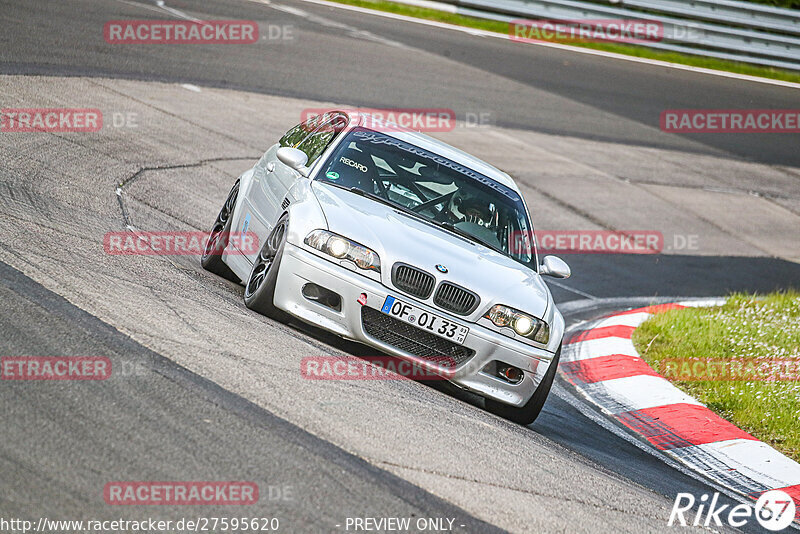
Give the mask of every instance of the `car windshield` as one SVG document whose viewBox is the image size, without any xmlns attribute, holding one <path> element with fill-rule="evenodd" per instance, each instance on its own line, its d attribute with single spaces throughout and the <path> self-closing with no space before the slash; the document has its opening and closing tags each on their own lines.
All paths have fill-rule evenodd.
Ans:
<svg viewBox="0 0 800 534">
<path fill-rule="evenodd" d="M 317 180 L 359 192 L 409 212 L 473 241 L 479 242 L 520 262 L 535 269 L 535 256 L 532 243 L 532 230 L 523 201 L 517 192 L 473 170 L 427 150 L 379 132 L 357 127 L 342 141 L 318 174 Z"/>
</svg>

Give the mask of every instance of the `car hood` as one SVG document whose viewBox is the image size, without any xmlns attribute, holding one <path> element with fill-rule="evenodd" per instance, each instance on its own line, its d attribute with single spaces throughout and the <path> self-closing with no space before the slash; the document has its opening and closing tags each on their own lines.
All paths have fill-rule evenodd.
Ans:
<svg viewBox="0 0 800 534">
<path fill-rule="evenodd" d="M 312 187 L 326 218 L 330 231 L 344 236 L 372 249 L 379 255 L 382 266 L 382 283 L 391 288 L 391 267 L 397 262 L 402 262 L 426 271 L 436 278 L 436 283 L 446 280 L 464 287 L 478 294 L 482 302 L 468 319 L 476 321 L 494 304 L 504 304 L 544 319 L 550 297 L 549 290 L 536 272 L 513 260 L 486 247 L 455 235 L 401 211 L 337 187 L 314 181 Z M 435 268 L 441 264 L 449 270 L 445 275 Z"/>
</svg>

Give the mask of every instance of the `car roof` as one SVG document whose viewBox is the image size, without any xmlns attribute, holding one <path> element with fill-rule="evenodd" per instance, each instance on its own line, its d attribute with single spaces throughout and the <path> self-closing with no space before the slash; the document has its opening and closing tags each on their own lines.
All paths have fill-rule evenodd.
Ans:
<svg viewBox="0 0 800 534">
<path fill-rule="evenodd" d="M 367 112 L 361 111 L 344 111 L 350 118 L 350 128 L 360 126 L 380 131 L 404 141 L 434 152 L 451 160 L 474 170 L 519 193 L 519 188 L 512 178 L 506 173 L 480 159 L 439 140 L 419 132 L 389 123 Z"/>
</svg>

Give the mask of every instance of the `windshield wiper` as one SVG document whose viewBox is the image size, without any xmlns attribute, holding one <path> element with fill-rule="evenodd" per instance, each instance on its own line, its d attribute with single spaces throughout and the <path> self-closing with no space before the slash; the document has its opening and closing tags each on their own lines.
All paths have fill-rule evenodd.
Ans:
<svg viewBox="0 0 800 534">
<path fill-rule="evenodd" d="M 368 192 L 358 187 L 352 187 L 348 188 L 341 186 L 342 187 L 350 192 L 369 199 L 374 200 L 385 205 L 389 206 L 393 208 L 403 208 L 403 207 L 385 198 L 380 196 L 373 193 Z"/>
<path fill-rule="evenodd" d="M 364 190 L 358 187 L 348 187 L 331 182 L 321 182 L 342 189 L 358 195 L 376 201 L 394 209 L 401 211 L 414 217 L 426 222 L 429 220 L 421 215 L 402 205 L 370 192 Z"/>
<path fill-rule="evenodd" d="M 482 245 L 506 256 L 512 257 L 504 251 L 492 245 L 465 231 L 460 229 L 451 223 L 445 222 L 441 222 L 437 224 L 443 228 L 469 240 Z"/>
</svg>

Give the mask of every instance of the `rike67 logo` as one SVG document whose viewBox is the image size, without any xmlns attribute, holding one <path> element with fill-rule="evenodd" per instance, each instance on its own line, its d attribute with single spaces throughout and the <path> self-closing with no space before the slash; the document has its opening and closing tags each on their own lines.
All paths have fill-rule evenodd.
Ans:
<svg viewBox="0 0 800 534">
<path fill-rule="evenodd" d="M 733 506 L 719 504 L 720 493 L 714 493 L 710 500 L 708 494 L 702 495 L 697 503 L 694 495 L 687 493 L 678 493 L 668 522 L 669 526 L 686 526 L 722 527 L 725 520 L 731 527 L 740 528 L 747 524 L 753 516 L 763 528 L 774 532 L 781 531 L 789 527 L 795 519 L 796 513 L 796 505 L 792 497 L 786 492 L 779 490 L 771 490 L 761 495 L 754 506 L 746 504 L 740 504 Z M 690 515 L 698 504 L 696 513 L 692 522 Z"/>
</svg>

